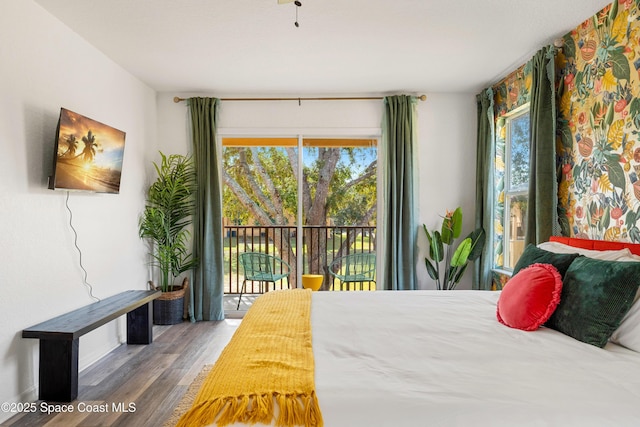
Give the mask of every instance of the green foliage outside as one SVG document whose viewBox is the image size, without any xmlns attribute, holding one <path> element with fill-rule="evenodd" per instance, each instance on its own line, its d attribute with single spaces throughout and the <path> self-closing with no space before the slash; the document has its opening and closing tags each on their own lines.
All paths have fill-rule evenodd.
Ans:
<svg viewBox="0 0 640 427">
<path fill-rule="evenodd" d="M 223 216 L 233 225 L 258 225 L 267 227 L 274 226 L 297 225 L 299 198 L 303 209 L 302 222 L 305 242 L 318 241 L 318 231 L 305 226 L 362 226 L 375 225 L 377 200 L 376 179 L 377 154 L 376 148 L 350 147 L 304 147 L 301 183 L 302 191 L 299 195 L 298 173 L 300 160 L 297 147 L 250 146 L 238 147 L 226 146 L 223 155 Z M 320 246 L 309 252 L 306 268 L 314 269 L 309 273 L 322 274 L 322 266 L 328 265 L 327 241 L 320 241 Z M 286 229 L 284 238 L 273 243 L 284 259 L 294 259 L 295 244 L 290 231 Z M 338 257 L 352 245 L 357 236 L 352 232 L 342 243 L 336 254 Z M 291 277 L 295 283 L 297 273 L 294 265 Z"/>
<path fill-rule="evenodd" d="M 223 161 L 226 182 L 233 181 L 247 194 L 248 200 L 238 196 L 230 185 L 225 186 L 223 192 L 223 216 L 236 225 L 293 225 L 297 217 L 297 197 L 298 183 L 292 166 L 292 157 L 297 159 L 297 149 L 278 147 L 225 147 Z M 323 205 L 326 217 L 336 225 L 360 225 L 376 202 L 376 181 L 375 148 L 312 148 L 305 148 L 305 154 L 314 159 L 303 166 L 304 196 L 315 202 Z M 339 159 L 334 168 L 329 168 L 330 175 L 322 174 L 327 172 L 325 157 L 330 150 L 339 151 Z M 316 190 L 321 181 L 329 180 L 329 191 L 326 197 L 316 200 Z M 273 211 L 276 205 L 280 201 L 284 222 L 278 224 L 276 216 L 278 212 Z M 263 211 L 272 222 L 268 224 L 261 220 L 262 216 L 251 214 L 255 210 Z M 304 212 L 303 223 L 311 225 L 326 225 L 309 223 L 307 216 L 308 212 Z M 375 212 L 368 219 L 367 223 L 375 223 Z M 362 168 L 363 162 L 369 162 L 366 168 Z"/>
<path fill-rule="evenodd" d="M 274 253 L 279 256 L 277 249 L 273 243 L 258 242 L 258 237 L 253 244 L 249 238 L 245 241 L 236 237 L 224 237 L 224 246 L 225 276 L 237 271 L 238 264 L 237 261 L 237 254 L 248 251 L 270 253 Z M 373 246 L 372 241 L 367 236 L 362 239 L 359 239 L 351 245 L 350 249 L 354 252 L 367 252 L 369 247 Z M 294 254 L 297 254 L 296 245 L 296 239 L 292 237 L 290 244 Z M 329 259 L 333 259 L 336 256 L 337 250 L 328 249 Z M 329 239 L 327 245 L 328 248 L 333 248 L 333 239 Z M 306 246 L 304 249 L 305 256 L 308 253 Z M 344 240 L 344 236 L 338 240 Z"/>
</svg>

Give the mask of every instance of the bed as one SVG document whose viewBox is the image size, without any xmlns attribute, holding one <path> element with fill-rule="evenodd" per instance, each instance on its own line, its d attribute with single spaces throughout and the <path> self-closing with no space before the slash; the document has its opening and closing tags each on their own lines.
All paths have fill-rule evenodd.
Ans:
<svg viewBox="0 0 640 427">
<path fill-rule="evenodd" d="M 602 347 L 587 343 L 546 326 L 530 331 L 509 327 L 497 320 L 497 307 L 508 286 L 501 292 L 477 291 L 311 292 L 311 342 L 315 368 L 315 391 L 326 427 L 479 426 L 640 426 L 640 340 L 635 339 L 640 328 L 640 310 L 636 305 L 639 275 L 634 277 L 635 290 L 621 319 L 616 321 L 616 330 Z M 640 245 L 624 245 L 619 248 L 606 248 L 616 266 L 638 263 Z M 587 254 L 594 249 L 592 244 L 577 240 Z M 564 240 L 553 244 L 563 245 L 573 243 Z M 621 336 L 618 330 L 624 326 L 627 331 Z M 236 422 L 232 426 L 250 425 Z"/>
</svg>

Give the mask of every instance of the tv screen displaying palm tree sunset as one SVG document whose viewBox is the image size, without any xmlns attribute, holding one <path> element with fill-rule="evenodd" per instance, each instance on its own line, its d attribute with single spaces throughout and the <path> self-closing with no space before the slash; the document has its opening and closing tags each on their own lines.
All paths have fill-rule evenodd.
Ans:
<svg viewBox="0 0 640 427">
<path fill-rule="evenodd" d="M 61 107 L 57 134 L 56 149 L 54 163 L 54 175 L 50 181 L 49 188 L 54 189 L 75 190 L 108 193 L 119 193 L 125 142 L 125 132 L 119 130 Z"/>
</svg>

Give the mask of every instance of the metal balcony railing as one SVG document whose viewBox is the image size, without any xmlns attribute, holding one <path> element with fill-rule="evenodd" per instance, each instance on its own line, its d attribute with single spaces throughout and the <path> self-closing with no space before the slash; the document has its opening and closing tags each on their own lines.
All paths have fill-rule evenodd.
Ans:
<svg viewBox="0 0 640 427">
<path fill-rule="evenodd" d="M 245 252 L 261 252 L 279 257 L 289 264 L 292 268 L 289 280 L 291 287 L 297 287 L 297 257 L 299 253 L 296 238 L 297 228 L 292 226 L 224 226 L 224 261 L 225 267 L 224 284 L 225 294 L 239 294 L 244 277 L 240 264 L 239 254 Z M 353 253 L 376 252 L 376 226 L 303 226 L 302 274 L 320 274 L 324 276 L 322 290 L 334 290 L 333 281 L 328 273 L 328 267 L 335 258 Z M 260 293 L 259 283 L 247 281 L 245 293 Z M 371 283 L 358 284 L 357 289 L 374 290 L 376 285 Z M 277 282 L 276 289 L 286 288 L 286 282 Z M 274 288 L 273 284 L 269 284 L 269 291 Z M 335 289 L 341 288 L 336 284 Z M 355 284 L 352 289 L 356 289 Z"/>
</svg>

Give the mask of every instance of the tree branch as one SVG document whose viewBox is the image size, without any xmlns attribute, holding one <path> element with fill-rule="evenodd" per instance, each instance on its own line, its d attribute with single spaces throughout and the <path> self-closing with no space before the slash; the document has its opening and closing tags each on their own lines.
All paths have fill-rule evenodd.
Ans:
<svg viewBox="0 0 640 427">
<path fill-rule="evenodd" d="M 326 202 L 333 176 L 335 172 L 336 166 L 340 158 L 340 150 L 331 148 L 318 148 L 319 152 L 318 156 L 320 167 L 318 181 L 311 208 L 307 212 L 307 223 L 315 225 L 325 225 L 318 223 L 326 218 Z"/>
<path fill-rule="evenodd" d="M 255 178 L 255 174 L 253 173 L 248 163 L 246 155 L 246 150 L 242 149 L 239 153 L 239 161 L 240 167 L 243 171 L 253 193 L 258 200 L 269 212 L 274 214 L 273 217 L 275 217 L 276 209 L 268 196 L 263 192 Z M 257 169 L 260 169 L 259 160 L 256 155 L 258 153 L 254 153 L 254 163 Z"/>
<path fill-rule="evenodd" d="M 345 192 L 367 179 L 376 174 L 377 170 L 377 160 L 375 160 L 369 164 L 362 175 L 359 176 L 355 179 L 344 184 L 342 188 L 338 191 Z"/>
<path fill-rule="evenodd" d="M 223 178 L 224 182 L 240 201 L 251 213 L 253 217 L 257 219 L 259 223 L 265 226 L 273 225 L 273 219 L 256 203 L 252 199 L 240 185 L 230 176 L 226 170 L 223 170 Z"/>
<path fill-rule="evenodd" d="M 269 193 L 270 197 L 265 197 L 265 202 L 273 214 L 273 217 L 276 218 L 276 223 L 282 224 L 284 219 L 282 198 L 279 192 L 276 188 L 271 178 L 267 173 L 261 160 L 257 148 L 253 147 L 251 150 L 253 155 L 255 168 L 257 174 L 263 181 Z"/>
</svg>

